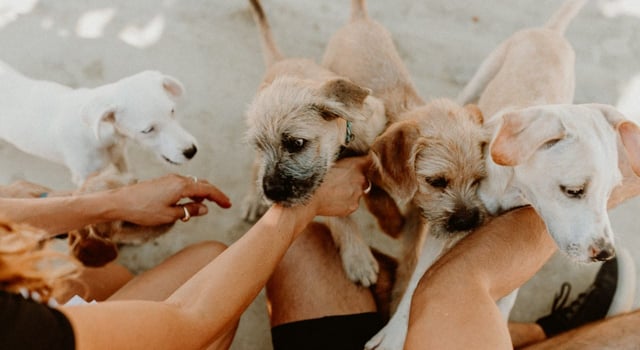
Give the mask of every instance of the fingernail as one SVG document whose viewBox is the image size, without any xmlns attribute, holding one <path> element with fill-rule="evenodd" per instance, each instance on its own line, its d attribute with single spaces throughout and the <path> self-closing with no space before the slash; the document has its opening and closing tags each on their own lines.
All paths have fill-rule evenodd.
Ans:
<svg viewBox="0 0 640 350">
<path fill-rule="evenodd" d="M 198 215 L 203 215 L 207 213 L 208 211 L 207 207 L 205 206 L 199 206 L 198 209 Z"/>
</svg>

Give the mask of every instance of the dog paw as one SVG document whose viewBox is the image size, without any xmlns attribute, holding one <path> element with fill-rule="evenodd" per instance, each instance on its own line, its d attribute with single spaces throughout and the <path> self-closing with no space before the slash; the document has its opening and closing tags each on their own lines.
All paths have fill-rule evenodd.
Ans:
<svg viewBox="0 0 640 350">
<path fill-rule="evenodd" d="M 404 348 L 405 338 L 406 334 L 397 335 L 393 334 L 389 334 L 387 327 L 386 327 L 381 330 L 368 341 L 365 345 L 365 350 L 401 350 Z"/>
<path fill-rule="evenodd" d="M 257 198 L 253 196 L 247 196 L 243 203 L 243 218 L 246 222 L 253 223 L 255 222 L 268 210 L 269 206 L 265 201 L 260 198 Z"/>
<path fill-rule="evenodd" d="M 364 247 L 363 249 L 355 249 L 350 252 L 342 252 L 342 260 L 344 268 L 348 278 L 355 283 L 357 283 L 365 287 L 368 287 L 376 283 L 379 270 L 379 266 L 377 261 L 368 247 Z"/>
</svg>

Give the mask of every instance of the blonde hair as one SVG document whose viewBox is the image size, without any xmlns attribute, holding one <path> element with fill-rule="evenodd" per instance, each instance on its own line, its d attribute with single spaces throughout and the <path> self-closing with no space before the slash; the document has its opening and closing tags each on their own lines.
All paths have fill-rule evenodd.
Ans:
<svg viewBox="0 0 640 350">
<path fill-rule="evenodd" d="M 53 249 L 50 245 L 51 241 L 46 232 L 24 224 L 18 224 L 0 219 L 0 289 L 17 293 L 26 290 L 32 294 L 36 292 L 43 301 L 49 300 L 55 288 L 59 287 L 67 279 L 78 274 L 80 264 L 68 254 Z"/>
</svg>

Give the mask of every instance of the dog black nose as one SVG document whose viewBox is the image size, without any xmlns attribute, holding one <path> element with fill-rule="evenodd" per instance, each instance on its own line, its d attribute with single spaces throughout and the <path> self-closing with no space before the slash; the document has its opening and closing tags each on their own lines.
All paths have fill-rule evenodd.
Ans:
<svg viewBox="0 0 640 350">
<path fill-rule="evenodd" d="M 264 194 L 268 199 L 278 203 L 284 202 L 290 198 L 291 194 L 291 188 L 282 181 L 280 181 L 277 179 L 263 179 L 263 190 Z"/>
<path fill-rule="evenodd" d="M 183 155 L 188 159 L 190 159 L 194 157 L 194 156 L 197 152 L 197 147 L 194 145 L 191 146 L 191 147 L 183 151 Z"/>
<path fill-rule="evenodd" d="M 464 231 L 469 230 L 477 226 L 480 222 L 480 212 L 478 208 L 465 209 L 456 210 L 449 218 L 447 224 L 447 229 L 452 232 L 457 231 Z"/>
</svg>

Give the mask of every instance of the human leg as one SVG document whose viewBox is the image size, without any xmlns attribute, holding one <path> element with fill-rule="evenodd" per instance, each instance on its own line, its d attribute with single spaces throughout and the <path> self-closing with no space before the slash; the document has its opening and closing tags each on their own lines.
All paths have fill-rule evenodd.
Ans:
<svg viewBox="0 0 640 350">
<path fill-rule="evenodd" d="M 359 349 L 363 348 L 366 341 L 377 332 L 383 324 L 383 320 L 377 315 L 375 298 L 369 289 L 359 286 L 348 280 L 342 266 L 338 251 L 333 243 L 329 230 L 323 225 L 315 223 L 309 226 L 304 233 L 299 236 L 289 249 L 267 284 L 267 295 L 269 300 L 272 331 L 275 349 L 286 348 L 280 342 L 280 338 L 288 338 L 297 336 L 306 338 L 303 348 L 308 349 L 322 348 L 320 341 L 327 340 L 342 341 L 335 332 L 345 331 L 356 337 L 361 336 Z M 332 349 L 346 349 L 347 344 L 331 344 Z M 288 344 L 295 349 L 295 344 Z M 330 329 L 334 326 L 341 329 Z"/>
<path fill-rule="evenodd" d="M 205 241 L 188 246 L 171 256 L 155 267 L 140 274 L 132 279 L 115 293 L 108 298 L 108 300 L 145 300 L 160 301 L 165 299 L 170 295 L 181 285 L 227 248 L 224 244 L 213 241 Z M 210 349 L 228 349 L 232 343 L 237 327 L 237 322 L 231 325 L 224 335 L 211 344 Z"/>
</svg>

